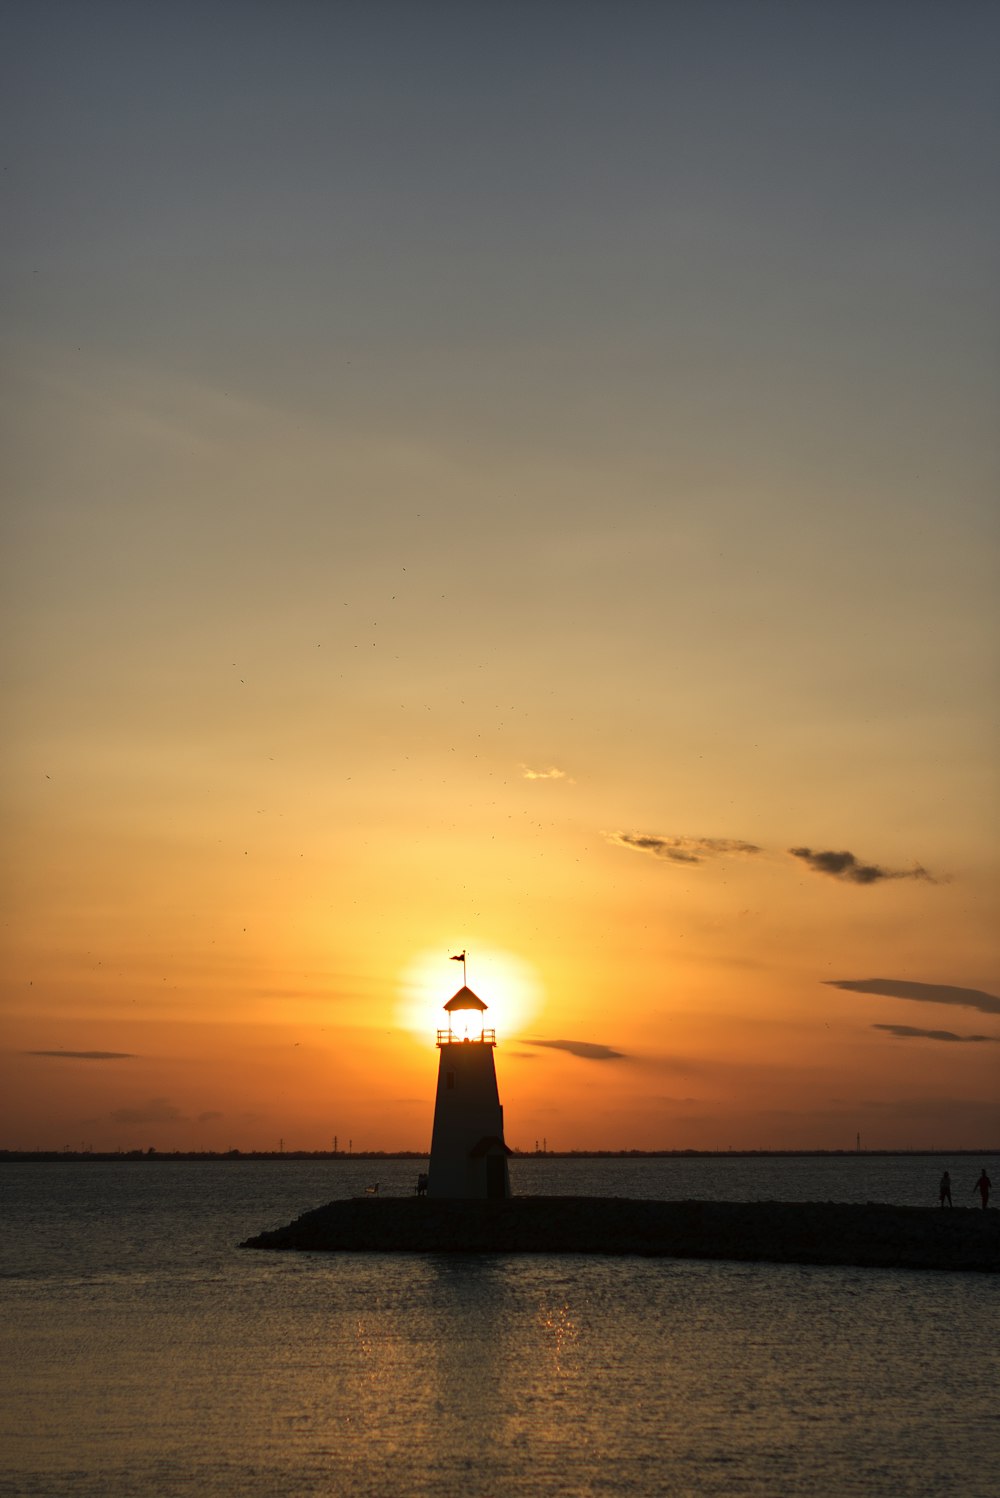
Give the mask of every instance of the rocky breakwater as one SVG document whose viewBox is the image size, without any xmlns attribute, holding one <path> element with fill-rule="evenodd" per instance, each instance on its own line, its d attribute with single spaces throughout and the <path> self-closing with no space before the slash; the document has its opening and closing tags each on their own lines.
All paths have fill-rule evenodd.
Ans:
<svg viewBox="0 0 1000 1498">
<path fill-rule="evenodd" d="M 1000 1212 L 992 1210 L 920 1208 L 867 1204 L 762 1202 L 738 1203 L 526 1196 L 497 1202 L 394 1198 L 367 1198 L 336 1201 L 309 1212 L 287 1226 L 248 1238 L 240 1247 L 270 1250 L 451 1253 L 590 1253 L 915 1269 L 1000 1271 Z"/>
</svg>

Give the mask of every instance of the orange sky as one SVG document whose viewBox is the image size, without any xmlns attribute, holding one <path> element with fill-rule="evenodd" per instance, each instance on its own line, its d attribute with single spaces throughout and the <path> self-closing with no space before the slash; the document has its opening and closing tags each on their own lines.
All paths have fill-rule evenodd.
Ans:
<svg viewBox="0 0 1000 1498">
<path fill-rule="evenodd" d="M 709 6 L 635 8 L 629 28 L 592 13 L 569 33 L 562 7 L 494 14 L 490 40 L 426 6 L 385 33 L 363 8 L 243 17 L 238 61 L 216 16 L 192 39 L 156 11 L 65 13 L 55 31 L 22 12 L 13 33 L 11 240 L 0 252 L 6 297 L 4 956 L 0 1147 L 322 1148 L 422 1149 L 430 1142 L 437 1012 L 461 976 L 448 955 L 469 948 L 469 981 L 490 1006 L 509 1143 L 534 1148 L 852 1147 L 994 1147 L 1000 1137 L 1000 947 L 997 935 L 997 221 L 981 197 L 998 145 L 988 42 L 928 11 L 897 33 L 858 12 L 732 10 L 720 35 Z"/>
</svg>

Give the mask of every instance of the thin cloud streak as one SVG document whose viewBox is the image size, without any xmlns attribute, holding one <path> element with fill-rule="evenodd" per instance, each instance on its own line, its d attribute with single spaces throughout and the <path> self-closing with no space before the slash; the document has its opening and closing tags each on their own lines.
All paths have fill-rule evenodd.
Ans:
<svg viewBox="0 0 1000 1498">
<path fill-rule="evenodd" d="M 99 1061 L 129 1059 L 135 1059 L 134 1053 L 122 1053 L 107 1051 L 74 1051 L 59 1049 L 53 1050 L 31 1050 L 21 1053 L 30 1056 L 89 1061 Z"/>
<path fill-rule="evenodd" d="M 147 1103 L 131 1107 L 122 1107 L 111 1112 L 109 1116 L 112 1122 L 130 1125 L 138 1125 L 172 1123 L 185 1121 L 185 1116 L 178 1107 L 165 1098 L 151 1098 Z"/>
<path fill-rule="evenodd" d="M 532 1039 L 525 1042 L 529 1045 L 562 1050 L 583 1060 L 602 1061 L 628 1059 L 626 1054 L 602 1044 L 566 1039 L 544 1040 Z"/>
<path fill-rule="evenodd" d="M 807 846 L 788 849 L 790 855 L 804 862 L 815 872 L 855 884 L 870 885 L 888 880 L 915 879 L 933 883 L 938 881 L 925 869 L 919 865 L 910 870 L 892 870 L 873 864 L 862 863 L 851 851 L 813 850 Z"/>
<path fill-rule="evenodd" d="M 689 865 L 703 863 L 707 858 L 758 854 L 763 851 L 759 846 L 740 839 L 680 836 L 667 836 L 618 831 L 603 834 L 610 844 L 650 855 L 661 860 Z"/>
<path fill-rule="evenodd" d="M 984 991 L 949 985 L 932 984 L 879 978 L 860 980 L 824 980 L 825 984 L 845 991 L 870 994 L 919 1002 L 953 1005 L 975 1009 L 988 1014 L 1000 1014 L 1000 998 Z"/>
<path fill-rule="evenodd" d="M 896 1024 L 877 1023 L 872 1025 L 872 1029 L 887 1032 L 898 1038 L 920 1038 L 938 1041 L 964 1043 L 1000 1043 L 1000 1037 L 981 1035 L 960 1035 L 954 1032 L 943 1030 L 932 1030 Z"/>
</svg>

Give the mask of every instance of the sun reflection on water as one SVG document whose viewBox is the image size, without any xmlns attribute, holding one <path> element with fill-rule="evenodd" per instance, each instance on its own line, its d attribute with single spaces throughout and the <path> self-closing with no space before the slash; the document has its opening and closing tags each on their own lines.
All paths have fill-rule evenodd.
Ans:
<svg viewBox="0 0 1000 1498">
<path fill-rule="evenodd" d="M 550 1371 L 555 1377 L 563 1378 L 567 1371 L 565 1364 L 566 1355 L 577 1341 L 579 1333 L 579 1328 L 571 1313 L 569 1305 L 565 1303 L 552 1310 L 541 1308 L 537 1318 L 537 1323 L 550 1356 Z"/>
</svg>

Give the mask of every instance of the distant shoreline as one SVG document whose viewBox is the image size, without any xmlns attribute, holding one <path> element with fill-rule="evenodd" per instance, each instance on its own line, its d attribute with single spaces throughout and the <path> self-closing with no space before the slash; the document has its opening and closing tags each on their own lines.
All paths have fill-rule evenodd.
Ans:
<svg viewBox="0 0 1000 1498">
<path fill-rule="evenodd" d="M 259 1161 L 321 1161 L 337 1164 L 359 1161 L 427 1161 L 427 1151 L 319 1151 L 297 1150 L 269 1151 L 170 1151 L 151 1149 L 122 1151 L 44 1151 L 0 1150 L 0 1164 L 37 1163 L 57 1163 L 180 1162 L 203 1163 Z M 746 1149 L 708 1150 L 629 1150 L 513 1151 L 512 1158 L 519 1161 L 552 1160 L 582 1160 L 627 1161 L 647 1159 L 803 1159 L 993 1157 L 1000 1154 L 1000 1146 L 976 1148 L 826 1150 L 793 1149 L 783 1150 Z"/>
</svg>

